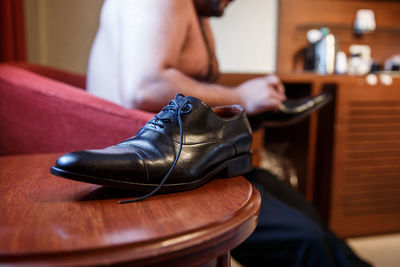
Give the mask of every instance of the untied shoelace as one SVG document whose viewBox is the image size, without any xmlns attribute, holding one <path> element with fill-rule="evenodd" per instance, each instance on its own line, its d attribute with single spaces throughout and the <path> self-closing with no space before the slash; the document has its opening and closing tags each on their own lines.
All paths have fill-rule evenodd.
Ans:
<svg viewBox="0 0 400 267">
<path fill-rule="evenodd" d="M 185 99 L 184 103 L 181 105 L 177 104 L 176 97 L 173 101 L 172 99 L 167 106 L 163 108 L 162 112 L 156 115 L 154 120 L 147 122 L 152 125 L 164 128 L 164 123 L 169 123 L 173 121 L 168 115 L 168 113 L 173 113 L 177 112 L 178 121 L 180 133 L 180 139 L 178 152 L 171 166 L 168 171 L 163 178 L 160 183 L 154 190 L 147 194 L 134 199 L 126 200 L 119 201 L 119 204 L 123 204 L 141 201 L 150 197 L 157 193 L 165 183 L 172 172 L 180 156 L 182 148 L 183 140 L 183 136 L 182 119 L 181 114 L 185 114 L 191 112 L 192 106 L 189 99 Z M 167 113 L 166 118 L 160 114 L 165 114 L 166 111 Z"/>
</svg>

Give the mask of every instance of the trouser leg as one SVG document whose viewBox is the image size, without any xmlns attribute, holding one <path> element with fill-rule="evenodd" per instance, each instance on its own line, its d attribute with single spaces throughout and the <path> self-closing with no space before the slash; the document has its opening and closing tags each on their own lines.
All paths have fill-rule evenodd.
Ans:
<svg viewBox="0 0 400 267">
<path fill-rule="evenodd" d="M 242 244 L 237 248 L 232 251 L 232 256 L 240 263 L 246 266 L 369 266 L 355 255 L 343 240 L 339 239 L 328 229 L 311 204 L 299 193 L 295 191 L 286 184 L 281 182 L 269 172 L 260 169 L 256 169 L 245 176 L 260 190 L 262 197 L 261 211 L 258 225 L 254 233 Z"/>
</svg>

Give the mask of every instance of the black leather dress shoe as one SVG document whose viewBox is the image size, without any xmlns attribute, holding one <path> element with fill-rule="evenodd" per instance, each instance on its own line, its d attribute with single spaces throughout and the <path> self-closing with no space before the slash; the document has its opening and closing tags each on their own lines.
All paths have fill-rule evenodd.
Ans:
<svg viewBox="0 0 400 267">
<path fill-rule="evenodd" d="M 177 95 L 166 107 L 143 127 L 131 138 L 116 145 L 102 149 L 71 152 L 60 157 L 50 171 L 54 175 L 85 182 L 141 191 L 152 191 L 151 193 L 133 201 L 144 199 L 158 191 L 171 192 L 186 190 L 198 187 L 217 175 L 228 177 L 240 175 L 252 169 L 250 148 L 252 139 L 250 126 L 243 108 L 238 105 L 216 107 L 212 109 L 202 101 L 193 97 Z"/>
</svg>

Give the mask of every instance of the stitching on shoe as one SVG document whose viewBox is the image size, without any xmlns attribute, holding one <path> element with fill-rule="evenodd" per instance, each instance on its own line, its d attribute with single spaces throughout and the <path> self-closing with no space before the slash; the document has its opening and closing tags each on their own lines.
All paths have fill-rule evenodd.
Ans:
<svg viewBox="0 0 400 267">
<path fill-rule="evenodd" d="M 135 144 L 129 144 L 130 147 L 127 147 L 129 146 L 122 144 L 118 144 L 121 146 L 128 149 L 129 150 L 134 151 L 132 152 L 136 152 L 140 151 L 140 152 L 146 159 L 150 160 L 151 156 L 150 154 L 146 153 L 147 152 L 140 150 L 143 149 L 139 147 L 134 145 Z M 163 160 L 167 167 L 170 164 L 166 161 L 164 156 L 160 155 L 162 160 Z M 139 150 L 132 149 L 132 147 L 137 149 Z"/>
</svg>

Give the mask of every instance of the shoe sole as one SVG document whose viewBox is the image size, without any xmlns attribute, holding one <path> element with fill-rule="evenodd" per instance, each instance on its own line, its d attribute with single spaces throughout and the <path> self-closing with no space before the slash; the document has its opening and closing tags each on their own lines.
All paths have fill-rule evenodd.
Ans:
<svg viewBox="0 0 400 267">
<path fill-rule="evenodd" d="M 247 153 L 228 160 L 220 164 L 199 179 L 186 183 L 164 184 L 158 192 L 175 192 L 188 190 L 196 188 L 204 184 L 216 176 L 228 178 L 241 175 L 252 170 L 252 158 L 251 153 Z M 92 176 L 73 172 L 52 166 L 50 169 L 50 173 L 57 176 L 77 181 L 95 184 L 139 191 L 144 191 L 148 192 L 154 190 L 159 184 L 151 184 L 137 183 L 126 181 L 121 181 L 108 178 Z"/>
<path fill-rule="evenodd" d="M 331 101 L 331 96 L 327 94 L 323 94 L 325 95 L 319 99 L 321 100 L 315 99 L 313 101 L 313 106 L 310 108 L 300 113 L 296 114 L 292 114 L 288 113 L 288 117 L 285 119 L 275 121 L 273 120 L 266 120 L 263 122 L 263 126 L 266 127 L 279 127 L 290 126 L 296 124 L 305 119 L 312 113 L 320 109 Z"/>
<path fill-rule="evenodd" d="M 268 127 L 272 128 L 275 127 L 285 127 L 293 125 L 298 123 L 306 119 L 312 113 L 319 110 L 328 103 L 332 100 L 332 96 L 326 93 L 323 93 L 312 101 L 313 102 L 313 106 L 302 112 L 298 113 L 288 113 L 281 111 L 277 113 L 270 113 L 272 112 L 263 113 L 249 117 L 249 119 L 253 129 L 258 129 L 264 127 Z"/>
</svg>

